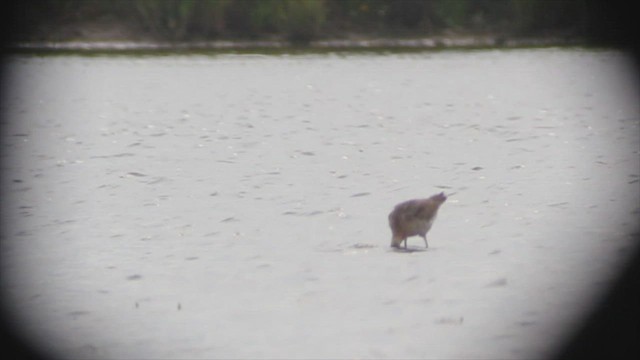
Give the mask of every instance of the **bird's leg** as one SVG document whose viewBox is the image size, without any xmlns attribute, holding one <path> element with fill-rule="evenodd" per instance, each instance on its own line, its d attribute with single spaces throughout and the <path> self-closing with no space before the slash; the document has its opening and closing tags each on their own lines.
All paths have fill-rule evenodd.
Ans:
<svg viewBox="0 0 640 360">
<path fill-rule="evenodd" d="M 400 248 L 401 245 L 403 240 L 401 237 L 395 234 L 394 234 L 392 238 L 391 245 L 392 247 L 396 248 Z"/>
<path fill-rule="evenodd" d="M 426 238 L 426 234 L 422 236 L 425 242 L 425 245 L 427 249 L 428 247 L 428 243 Z"/>
</svg>

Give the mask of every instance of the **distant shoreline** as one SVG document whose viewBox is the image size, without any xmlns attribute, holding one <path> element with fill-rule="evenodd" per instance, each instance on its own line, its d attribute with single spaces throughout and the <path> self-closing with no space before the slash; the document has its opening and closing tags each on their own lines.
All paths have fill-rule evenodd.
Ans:
<svg viewBox="0 0 640 360">
<path fill-rule="evenodd" d="M 495 48 L 551 47 L 558 46 L 589 46 L 588 42 L 582 39 L 548 38 L 505 38 L 498 36 L 439 36 L 435 37 L 411 38 L 368 38 L 346 39 L 330 39 L 316 40 L 304 45 L 300 45 L 284 40 L 225 40 L 176 42 L 158 41 L 102 40 L 38 41 L 17 42 L 9 47 L 10 52 L 138 52 L 206 51 L 250 51 L 254 50 L 277 51 L 329 51 L 402 50 L 458 49 Z"/>
</svg>

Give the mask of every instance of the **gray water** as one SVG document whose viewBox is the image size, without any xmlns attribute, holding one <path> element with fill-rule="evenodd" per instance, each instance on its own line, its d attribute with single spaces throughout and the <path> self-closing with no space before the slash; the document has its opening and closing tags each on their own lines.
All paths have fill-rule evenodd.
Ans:
<svg viewBox="0 0 640 360">
<path fill-rule="evenodd" d="M 392 358 L 405 357 L 526 358 L 543 356 L 553 350 L 611 280 L 633 246 L 632 237 L 640 211 L 639 116 L 637 83 L 628 58 L 620 52 L 555 49 L 494 51 L 454 51 L 396 54 L 263 56 L 247 55 L 134 57 L 16 56 L 9 60 L 10 80 L 5 84 L 2 186 L 6 242 L 2 242 L 2 290 L 23 330 L 37 343 L 66 357 L 227 358 L 250 357 Z M 424 252 L 419 237 L 408 241 L 413 253 L 392 252 L 386 216 L 396 203 L 442 191 L 450 195 L 429 235 L 430 248 Z"/>
</svg>

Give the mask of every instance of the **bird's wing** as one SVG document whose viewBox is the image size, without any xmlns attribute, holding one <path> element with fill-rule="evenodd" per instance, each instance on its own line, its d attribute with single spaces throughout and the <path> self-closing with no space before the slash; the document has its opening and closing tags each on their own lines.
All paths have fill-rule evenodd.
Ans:
<svg viewBox="0 0 640 360">
<path fill-rule="evenodd" d="M 403 218 L 408 220 L 416 218 L 420 213 L 421 209 L 420 204 L 417 200 L 410 200 L 400 204 L 396 207 L 396 211 L 397 211 L 401 214 Z"/>
</svg>

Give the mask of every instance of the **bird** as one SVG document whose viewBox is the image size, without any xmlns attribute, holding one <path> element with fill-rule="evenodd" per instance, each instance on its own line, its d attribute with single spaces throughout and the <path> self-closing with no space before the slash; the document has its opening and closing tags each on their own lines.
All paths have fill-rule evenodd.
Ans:
<svg viewBox="0 0 640 360">
<path fill-rule="evenodd" d="M 447 196 L 442 192 L 425 199 L 414 199 L 403 202 L 396 205 L 388 217 L 392 235 L 391 246 L 398 249 L 404 241 L 404 248 L 407 249 L 407 238 L 413 236 L 420 235 L 424 240 L 427 249 L 428 245 L 426 235 L 435 220 L 439 207 L 447 200 Z"/>
</svg>

